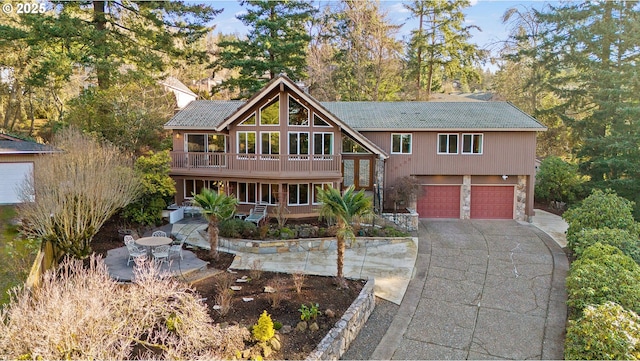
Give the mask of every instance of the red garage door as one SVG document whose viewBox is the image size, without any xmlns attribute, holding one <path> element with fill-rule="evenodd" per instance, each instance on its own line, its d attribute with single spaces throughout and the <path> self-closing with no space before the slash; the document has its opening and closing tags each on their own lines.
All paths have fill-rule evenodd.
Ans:
<svg viewBox="0 0 640 361">
<path fill-rule="evenodd" d="M 424 186 L 424 192 L 418 201 L 417 210 L 421 218 L 460 218 L 460 186 Z"/>
<path fill-rule="evenodd" d="M 471 186 L 471 219 L 513 219 L 514 186 Z"/>
</svg>

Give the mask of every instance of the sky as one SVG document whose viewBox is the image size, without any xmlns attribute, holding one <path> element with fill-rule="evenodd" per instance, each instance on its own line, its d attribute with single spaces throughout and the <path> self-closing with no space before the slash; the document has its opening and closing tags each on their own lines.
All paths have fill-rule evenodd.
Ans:
<svg viewBox="0 0 640 361">
<path fill-rule="evenodd" d="M 466 25 L 476 25 L 483 31 L 472 30 L 472 42 L 484 49 L 490 49 L 492 45 L 507 38 L 508 34 L 508 27 L 502 23 L 501 17 L 508 8 L 519 6 L 525 6 L 531 8 L 541 9 L 547 2 L 541 1 L 471 0 L 472 5 L 464 10 L 466 17 Z M 226 1 L 218 0 L 206 2 L 216 8 L 224 8 L 223 12 L 215 18 L 216 32 L 242 34 L 246 32 L 244 25 L 234 17 L 244 11 L 237 1 Z M 388 11 L 389 19 L 395 24 L 405 24 L 400 28 L 399 37 L 408 37 L 411 30 L 417 28 L 417 20 L 407 20 L 410 14 L 402 5 L 402 1 L 392 0 L 381 0 L 381 7 Z M 324 5 L 327 0 L 320 2 Z M 318 4 L 317 0 L 314 4 Z"/>
</svg>

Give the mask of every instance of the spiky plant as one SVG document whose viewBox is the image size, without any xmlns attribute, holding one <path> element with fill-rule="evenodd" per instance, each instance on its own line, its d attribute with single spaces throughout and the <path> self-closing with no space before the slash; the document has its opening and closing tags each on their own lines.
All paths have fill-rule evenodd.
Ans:
<svg viewBox="0 0 640 361">
<path fill-rule="evenodd" d="M 218 236 L 219 232 L 218 225 L 220 221 L 230 218 L 235 212 L 237 203 L 237 199 L 235 197 L 217 193 L 218 192 L 203 188 L 200 194 L 195 194 L 193 200 L 195 204 L 202 208 L 202 212 L 208 221 L 208 229 L 210 248 L 211 246 L 210 254 L 215 259 L 219 258 L 217 249 L 218 245 Z"/>
</svg>

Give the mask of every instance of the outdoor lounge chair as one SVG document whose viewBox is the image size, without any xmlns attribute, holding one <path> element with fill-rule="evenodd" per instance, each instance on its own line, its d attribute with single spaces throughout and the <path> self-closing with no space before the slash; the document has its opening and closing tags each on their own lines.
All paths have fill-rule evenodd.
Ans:
<svg viewBox="0 0 640 361">
<path fill-rule="evenodd" d="M 128 267 L 131 261 L 141 257 L 146 257 L 147 253 L 145 249 L 141 249 L 136 245 L 134 240 L 132 236 L 125 236 L 125 241 L 124 241 L 128 251 L 129 255 L 127 263 Z"/>
<path fill-rule="evenodd" d="M 260 221 L 261 220 L 267 216 L 267 205 L 261 204 L 257 204 L 254 208 L 250 210 L 250 214 L 245 219 L 245 221 L 253 222 L 257 225 Z"/>
</svg>

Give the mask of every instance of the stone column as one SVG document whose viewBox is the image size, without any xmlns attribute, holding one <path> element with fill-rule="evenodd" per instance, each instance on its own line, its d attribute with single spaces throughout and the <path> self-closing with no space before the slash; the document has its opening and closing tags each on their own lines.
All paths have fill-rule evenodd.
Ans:
<svg viewBox="0 0 640 361">
<path fill-rule="evenodd" d="M 528 221 L 528 218 L 526 214 L 526 205 L 527 197 L 526 199 L 527 181 L 527 175 L 519 175 L 517 183 L 515 187 L 515 193 L 516 201 L 515 208 L 516 206 L 515 213 L 515 219 L 522 221 Z"/>
<path fill-rule="evenodd" d="M 463 175 L 463 183 L 461 189 L 461 203 L 462 201 L 461 210 L 461 219 L 470 219 L 471 195 L 471 175 Z"/>
</svg>

